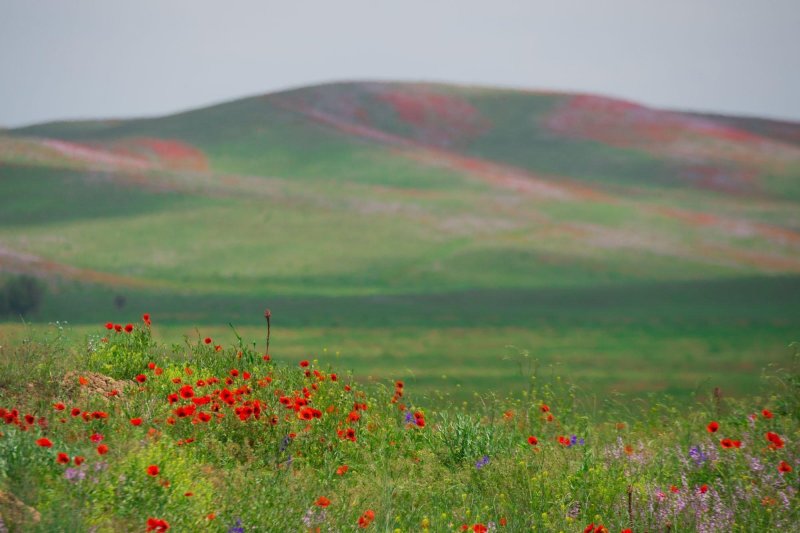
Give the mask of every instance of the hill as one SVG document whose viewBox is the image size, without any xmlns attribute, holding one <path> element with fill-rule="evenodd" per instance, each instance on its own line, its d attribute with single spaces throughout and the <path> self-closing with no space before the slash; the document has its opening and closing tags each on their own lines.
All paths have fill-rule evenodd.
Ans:
<svg viewBox="0 0 800 533">
<path fill-rule="evenodd" d="M 246 326 L 254 308 L 268 307 L 298 334 L 276 345 L 298 358 L 311 337 L 318 347 L 349 354 L 347 362 L 370 374 L 406 368 L 433 384 L 457 362 L 462 378 L 490 388 L 500 386 L 512 370 L 495 368 L 508 343 L 531 349 L 546 362 L 560 362 L 609 388 L 689 390 L 706 375 L 730 371 L 736 388 L 746 386 L 753 367 L 783 358 L 800 321 L 800 124 L 663 111 L 605 97 L 427 84 L 353 82 L 324 85 L 253 97 L 165 117 L 42 124 L 0 133 L 0 270 L 35 273 L 51 283 L 50 296 L 37 320 L 87 323 L 151 311 L 178 336 L 190 325 L 240 319 Z M 685 375 L 664 377 L 665 358 L 676 350 L 685 355 Z M 628 362 L 628 370 L 608 375 L 609 361 Z M 390 346 L 368 349 L 387 337 Z"/>
</svg>

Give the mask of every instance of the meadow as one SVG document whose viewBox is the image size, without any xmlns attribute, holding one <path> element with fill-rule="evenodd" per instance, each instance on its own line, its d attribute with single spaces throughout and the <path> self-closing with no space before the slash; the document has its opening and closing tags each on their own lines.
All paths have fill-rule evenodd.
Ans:
<svg viewBox="0 0 800 533">
<path fill-rule="evenodd" d="M 226 347 L 203 327 L 198 338 L 165 345 L 152 336 L 158 317 L 146 315 L 137 323 L 100 325 L 82 342 L 73 342 L 63 327 L 24 334 L 22 342 L 0 348 L 0 450 L 0 512 L 3 527 L 12 531 L 358 531 L 634 531 L 780 531 L 798 524 L 800 352 L 796 346 L 792 365 L 764 373 L 765 394 L 736 399 L 708 386 L 699 401 L 664 397 L 647 400 L 595 394 L 564 374 L 545 372 L 523 353 L 515 356 L 527 386 L 518 393 L 480 395 L 459 406 L 446 405 L 432 395 L 426 397 L 407 381 L 383 379 L 364 384 L 321 357 L 288 362 L 273 343 L 242 337 Z"/>
</svg>

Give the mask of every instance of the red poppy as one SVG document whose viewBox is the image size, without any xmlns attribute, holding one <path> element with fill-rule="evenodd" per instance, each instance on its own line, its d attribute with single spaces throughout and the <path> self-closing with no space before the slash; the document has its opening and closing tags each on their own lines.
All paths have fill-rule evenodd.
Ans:
<svg viewBox="0 0 800 533">
<path fill-rule="evenodd" d="M 106 323 L 105 328 L 106 326 L 106 329 L 110 330 L 114 329 L 114 324 L 109 322 L 110 323 Z"/>
<path fill-rule="evenodd" d="M 134 328 L 132 324 L 127 324 L 124 329 L 126 333 L 130 333 L 132 332 Z"/>
<path fill-rule="evenodd" d="M 371 510 L 366 510 L 361 516 L 358 521 L 358 526 L 361 528 L 366 528 L 374 521 L 375 517 L 375 513 Z"/>
<path fill-rule="evenodd" d="M 105 455 L 109 450 L 108 446 L 104 444 L 100 444 L 96 449 L 98 454 L 101 455 Z"/>
<path fill-rule="evenodd" d="M 159 467 L 156 465 L 149 465 L 146 470 L 148 475 L 152 477 L 157 477 L 160 471 Z"/>
<path fill-rule="evenodd" d="M 485 533 L 488 531 L 487 527 L 483 524 L 479 523 L 473 526 L 473 532 L 478 533 Z"/>
<path fill-rule="evenodd" d="M 104 438 L 105 437 L 101 434 L 97 433 L 93 433 L 90 437 L 90 441 L 96 443 L 97 443 L 101 442 Z"/>
<path fill-rule="evenodd" d="M 43 437 L 36 440 L 36 444 L 41 447 L 45 447 L 49 448 L 52 447 L 52 442 L 48 439 L 49 438 Z"/>
<path fill-rule="evenodd" d="M 179 389 L 179 393 L 181 397 L 181 398 L 186 399 L 192 398 L 194 395 L 194 391 L 192 386 L 190 385 L 185 385 Z"/>
<path fill-rule="evenodd" d="M 114 326 L 114 330 L 118 333 L 122 331 L 122 326 L 118 324 L 115 324 Z"/>
<path fill-rule="evenodd" d="M 72 415 L 70 416 L 76 417 L 80 415 L 81 414 L 81 410 L 77 408 L 72 408 L 70 414 Z"/>
<path fill-rule="evenodd" d="M 778 471 L 782 474 L 784 473 L 788 473 L 792 472 L 792 467 L 785 461 L 781 461 L 778 467 Z"/>
<path fill-rule="evenodd" d="M 324 496 L 321 496 L 316 500 L 315 505 L 316 505 L 324 508 L 329 506 L 331 502 L 328 498 Z"/>
<path fill-rule="evenodd" d="M 53 408 L 58 411 L 62 411 L 63 410 L 66 408 L 65 404 L 64 404 L 60 402 L 53 404 Z"/>
<path fill-rule="evenodd" d="M 727 438 L 720 440 L 720 445 L 724 448 L 728 449 L 733 447 L 733 443 L 731 439 Z"/>
<path fill-rule="evenodd" d="M 349 469 L 348 465 L 343 465 L 339 467 L 338 467 L 336 471 L 336 474 L 340 476 L 344 475 L 348 470 Z"/>
<path fill-rule="evenodd" d="M 142 423 L 142 419 L 140 418 L 132 418 L 131 420 L 130 418 L 130 423 L 134 426 L 140 426 Z"/>
<path fill-rule="evenodd" d="M 703 494 L 707 493 L 708 489 L 708 488 L 707 484 L 703 484 L 699 489 L 701 494 Z"/>
<path fill-rule="evenodd" d="M 210 337 L 206 337 L 204 340 L 205 345 L 206 344 L 210 344 L 212 343 L 212 339 Z"/>
<path fill-rule="evenodd" d="M 211 512 L 213 513 L 209 513 L 206 518 L 210 521 L 215 519 L 216 517 L 215 513 Z"/>
<path fill-rule="evenodd" d="M 677 493 L 679 492 L 679 488 L 677 486 L 673 485 L 671 485 L 670 490 L 673 493 Z"/>
<path fill-rule="evenodd" d="M 184 495 L 186 497 L 191 497 L 193 496 L 193 492 L 185 492 Z"/>
<path fill-rule="evenodd" d="M 504 516 L 499 519 L 499 523 L 501 527 L 505 527 L 507 524 L 507 520 Z"/>
<path fill-rule="evenodd" d="M 152 531 L 157 532 L 163 532 L 167 531 L 170 527 L 168 523 L 164 520 L 151 517 L 147 519 L 147 526 L 146 531 L 148 532 Z"/>
<path fill-rule="evenodd" d="M 143 374 L 138 374 L 135 379 L 136 379 L 136 381 L 140 383 L 144 383 L 146 381 L 147 377 Z"/>
<path fill-rule="evenodd" d="M 772 449 L 779 449 L 784 446 L 784 442 L 778 434 L 769 431 L 766 435 L 766 439 L 771 443 L 769 447 Z"/>
<path fill-rule="evenodd" d="M 545 412 L 549 412 L 550 410 L 549 406 L 543 403 L 543 404 L 540 405 L 540 411 L 544 413 Z"/>
<path fill-rule="evenodd" d="M 60 464 L 68 464 L 70 463 L 70 459 L 69 455 L 63 452 L 59 452 L 57 455 L 56 462 Z"/>
<path fill-rule="evenodd" d="M 80 466 L 85 460 L 85 458 L 81 456 L 75 456 L 73 460 L 75 465 L 78 466 Z"/>
<path fill-rule="evenodd" d="M 769 419 L 773 418 L 773 413 L 770 411 L 766 409 L 765 409 L 763 410 L 762 411 L 762 416 L 765 418 Z"/>
<path fill-rule="evenodd" d="M 151 325 L 151 319 L 149 314 L 148 313 L 144 313 L 142 317 L 143 321 L 149 326 Z"/>
<path fill-rule="evenodd" d="M 534 436 L 530 436 L 527 438 L 527 442 L 531 445 L 534 446 L 538 444 L 538 439 Z"/>
<path fill-rule="evenodd" d="M 302 360 L 299 364 L 299 366 L 304 368 L 309 366 L 309 361 L 305 360 Z"/>
<path fill-rule="evenodd" d="M 710 433 L 715 433 L 719 428 L 719 423 L 715 421 L 711 421 L 707 426 L 707 431 Z"/>
</svg>

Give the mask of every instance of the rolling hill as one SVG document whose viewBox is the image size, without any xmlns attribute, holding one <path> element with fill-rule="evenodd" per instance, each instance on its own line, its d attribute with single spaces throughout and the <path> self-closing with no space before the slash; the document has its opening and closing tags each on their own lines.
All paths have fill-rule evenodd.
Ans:
<svg viewBox="0 0 800 533">
<path fill-rule="evenodd" d="M 0 132 L 0 272 L 31 272 L 47 280 L 51 289 L 37 321 L 67 320 L 79 324 L 129 320 L 148 310 L 175 336 L 193 326 L 221 322 L 258 326 L 265 306 L 288 331 L 276 346 L 292 357 L 328 346 L 365 374 L 409 373 L 431 388 L 456 366 L 462 379 L 496 390 L 522 379 L 496 365 L 509 343 L 530 350 L 545 362 L 557 362 L 607 389 L 690 391 L 704 376 L 730 373 L 733 389 L 751 386 L 754 368 L 789 357 L 785 346 L 797 337 L 800 311 L 800 124 L 664 111 L 606 97 L 430 84 L 353 82 L 323 85 L 248 98 L 166 117 L 50 123 Z M 671 377 L 662 374 L 671 354 L 686 368 Z M 116 294 L 127 298 L 123 309 L 113 306 Z"/>
</svg>

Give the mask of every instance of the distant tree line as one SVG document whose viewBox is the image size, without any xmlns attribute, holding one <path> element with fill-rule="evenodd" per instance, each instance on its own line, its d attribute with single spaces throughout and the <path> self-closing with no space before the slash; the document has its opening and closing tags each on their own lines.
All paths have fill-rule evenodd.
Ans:
<svg viewBox="0 0 800 533">
<path fill-rule="evenodd" d="M 41 305 L 45 293 L 44 286 L 39 280 L 34 277 L 27 275 L 22 275 L 10 278 L 0 287 L 0 317 L 16 317 L 25 316 L 37 311 Z"/>
</svg>

